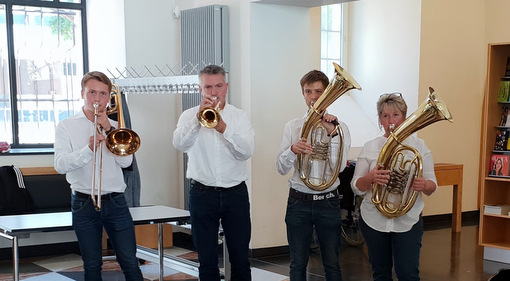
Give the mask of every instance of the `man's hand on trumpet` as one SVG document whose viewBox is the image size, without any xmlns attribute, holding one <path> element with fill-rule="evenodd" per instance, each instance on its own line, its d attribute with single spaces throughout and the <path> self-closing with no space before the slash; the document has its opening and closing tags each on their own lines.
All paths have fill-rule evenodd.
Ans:
<svg viewBox="0 0 510 281">
<path fill-rule="evenodd" d="M 210 95 L 203 95 L 202 98 L 200 106 L 199 111 L 200 112 L 207 108 L 214 108 L 218 115 L 222 107 L 221 102 L 218 98 L 218 97 Z M 226 124 L 223 120 L 222 118 L 219 118 L 218 124 L 214 127 L 212 128 L 214 129 L 220 133 L 224 132 L 226 128 Z"/>
<path fill-rule="evenodd" d="M 219 102 L 216 96 L 207 95 L 203 95 L 201 101 L 199 111 L 201 111 L 207 108 L 215 108 Z"/>
</svg>

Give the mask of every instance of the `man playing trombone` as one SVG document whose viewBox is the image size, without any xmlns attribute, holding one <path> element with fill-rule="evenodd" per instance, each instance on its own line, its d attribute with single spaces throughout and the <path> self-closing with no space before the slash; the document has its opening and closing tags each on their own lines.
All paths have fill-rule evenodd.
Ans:
<svg viewBox="0 0 510 281">
<path fill-rule="evenodd" d="M 133 155 L 118 156 L 106 149 L 102 149 L 105 144 L 105 136 L 117 127 L 118 123 L 108 118 L 107 107 L 111 99 L 112 83 L 104 73 L 94 71 L 84 75 L 81 84 L 81 94 L 84 101 L 84 105 L 81 111 L 58 124 L 56 129 L 54 163 L 55 168 L 59 173 L 64 174 L 72 189 L 71 205 L 72 209 L 72 224 L 77 236 L 85 271 L 85 280 L 96 281 L 101 280 L 102 252 L 102 242 L 103 226 L 106 231 L 111 242 L 117 258 L 127 281 L 142 281 L 143 277 L 136 256 L 136 242 L 133 221 L 124 194 L 126 186 L 121 168 L 130 166 Z"/>
</svg>

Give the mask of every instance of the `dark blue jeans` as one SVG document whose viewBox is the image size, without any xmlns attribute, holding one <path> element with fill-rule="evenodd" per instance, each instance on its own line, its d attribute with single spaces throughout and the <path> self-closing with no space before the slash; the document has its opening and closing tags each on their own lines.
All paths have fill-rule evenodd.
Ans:
<svg viewBox="0 0 510 281">
<path fill-rule="evenodd" d="M 249 244 L 251 237 L 250 204 L 246 185 L 244 182 L 234 187 L 227 189 L 217 189 L 205 186 L 195 181 L 192 181 L 190 192 L 189 205 L 192 228 L 192 235 L 195 247 L 198 253 L 199 263 L 199 274 L 200 280 L 209 281 L 220 281 L 218 262 L 218 237 L 220 222 L 224 233 L 231 266 L 231 281 L 247 281 L 251 280 L 251 272 L 249 260 Z"/>
<path fill-rule="evenodd" d="M 314 227 L 316 232 L 325 273 L 325 279 L 328 281 L 342 281 L 341 271 L 339 263 L 339 255 L 341 244 L 341 224 L 340 201 L 338 198 L 315 201 L 304 201 L 289 197 L 285 221 L 287 226 L 287 235 L 290 251 L 290 281 L 306 281 L 306 271 L 309 257 L 309 253 L 312 236 L 312 232 Z"/>
<path fill-rule="evenodd" d="M 392 281 L 392 274 L 393 262 L 395 265 L 395 272 L 399 281 L 416 281 L 420 280 L 419 273 L 419 261 L 423 231 L 423 222 L 422 217 L 409 231 L 401 233 L 391 232 L 380 232 L 373 229 L 366 224 L 362 218 L 360 221 L 360 227 L 367 245 L 370 262 L 372 267 L 373 277 L 374 281 Z"/>
<path fill-rule="evenodd" d="M 123 194 L 118 194 L 114 196 L 104 196 L 101 203 L 102 207 L 100 212 L 96 211 L 90 197 L 79 196 L 72 194 L 72 221 L 73 227 L 77 236 L 85 271 L 85 280 L 89 281 L 98 281 L 102 280 L 101 276 L 102 258 L 102 242 L 103 226 L 106 231 L 111 242 L 116 255 L 117 260 L 122 268 L 126 281 L 142 281 L 143 277 L 138 262 L 136 255 L 136 242 L 133 221 Z"/>
</svg>

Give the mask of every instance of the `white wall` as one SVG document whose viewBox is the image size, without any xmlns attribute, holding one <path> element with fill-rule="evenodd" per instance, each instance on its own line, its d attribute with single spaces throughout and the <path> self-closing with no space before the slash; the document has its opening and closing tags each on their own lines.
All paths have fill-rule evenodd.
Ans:
<svg viewBox="0 0 510 281">
<path fill-rule="evenodd" d="M 172 134 L 181 111 L 180 96 L 171 94 L 127 94 L 128 102 L 131 116 L 132 128 L 140 136 L 141 146 L 135 155 L 140 172 L 141 182 L 141 205 L 149 205 L 160 204 L 174 207 L 183 208 L 184 198 L 182 184 L 182 154 L 177 152 L 172 145 Z M 167 71 L 166 64 L 178 74 L 180 67 L 180 22 L 171 15 L 176 6 L 175 1 L 157 0 L 151 1 L 149 6 L 146 2 L 131 0 L 125 0 L 126 60 L 128 68 L 134 69 L 142 74 L 146 66 L 148 70 L 156 71 L 156 66 Z"/>
<path fill-rule="evenodd" d="M 332 106 L 331 111 L 342 117 L 349 127 L 353 140 L 352 147 L 362 147 L 366 141 L 373 138 L 381 133 L 378 122 L 376 108 L 376 101 L 382 93 L 402 92 L 409 108 L 408 113 L 412 113 L 417 107 L 418 92 L 424 89 L 418 89 L 419 65 L 421 0 L 393 0 L 383 1 L 363 0 L 344 4 L 348 12 L 348 34 L 346 47 L 348 52 L 347 61 L 348 71 L 362 87 L 362 91 L 352 90 L 337 100 Z"/>
<path fill-rule="evenodd" d="M 276 158 L 278 154 L 284 125 L 288 120 L 304 115 L 307 109 L 301 91 L 299 81 L 306 72 L 320 67 L 320 40 L 314 40 L 317 32 L 311 28 L 318 27 L 311 22 L 312 12 L 307 8 L 291 7 L 275 5 L 251 4 L 251 76 L 252 122 L 256 135 L 256 141 L 255 152 L 252 158 L 253 167 L 252 216 L 253 227 L 252 244 L 253 248 L 260 248 L 278 246 L 287 244 L 284 219 L 288 193 L 288 185 L 287 181 L 290 175 L 282 176 L 276 172 Z M 316 19 L 318 10 L 320 16 L 320 9 L 315 9 Z"/>
<path fill-rule="evenodd" d="M 113 65 L 121 69 L 126 65 L 125 32 L 124 23 L 125 19 L 124 12 L 124 0 L 112 0 L 108 1 L 94 0 L 87 0 L 87 17 L 88 39 L 89 61 L 89 67 L 90 71 L 101 71 L 110 76 L 108 71 Z"/>
</svg>

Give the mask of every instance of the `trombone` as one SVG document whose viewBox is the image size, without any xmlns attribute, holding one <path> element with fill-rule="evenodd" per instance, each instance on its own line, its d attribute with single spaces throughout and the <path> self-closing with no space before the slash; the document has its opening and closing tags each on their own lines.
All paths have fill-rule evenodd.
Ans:
<svg viewBox="0 0 510 281">
<path fill-rule="evenodd" d="M 119 128 L 113 130 L 106 135 L 105 145 L 111 153 L 120 156 L 127 156 L 135 153 L 140 148 L 140 139 L 137 133 L 132 130 L 125 127 L 124 115 L 123 115 L 121 94 L 117 85 L 113 85 L 110 97 L 110 103 L 107 109 L 107 116 L 118 112 L 118 124 Z M 102 174 L 102 157 L 103 153 L 102 149 L 103 145 L 99 144 L 99 150 L 96 148 L 97 134 L 103 134 L 103 130 L 97 123 L 99 103 L 95 102 L 94 105 L 94 129 L 95 127 L 93 138 L 94 143 L 93 150 L 94 158 L 91 191 L 91 195 L 92 201 L 95 207 L 96 211 L 100 211 L 101 207 L 101 196 Z M 97 157 L 98 152 L 99 154 L 99 174 L 98 191 L 97 202 L 94 194 L 96 183 Z M 114 106 L 112 106 L 112 98 L 114 102 Z"/>
</svg>

